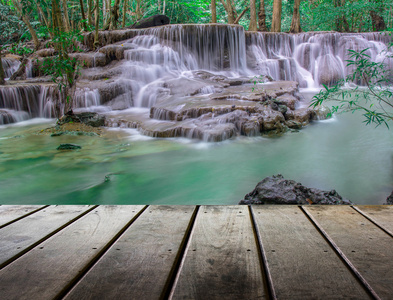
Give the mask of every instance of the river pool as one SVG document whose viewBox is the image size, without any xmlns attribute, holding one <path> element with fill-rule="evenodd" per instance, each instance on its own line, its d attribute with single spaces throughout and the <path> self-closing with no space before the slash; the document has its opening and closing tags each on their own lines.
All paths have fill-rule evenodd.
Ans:
<svg viewBox="0 0 393 300">
<path fill-rule="evenodd" d="M 226 204 L 235 204 L 254 188 L 259 181 L 268 176 L 280 173 L 286 178 L 296 180 L 307 186 L 326 190 L 335 189 L 343 196 L 358 204 L 382 204 L 393 189 L 393 132 L 383 127 L 364 126 L 361 114 L 336 115 L 330 120 L 315 122 L 297 132 L 287 132 L 283 136 L 274 138 L 262 137 L 242 137 L 218 143 L 212 143 L 183 139 L 156 139 L 143 136 L 133 129 L 111 129 L 103 137 L 80 137 L 68 136 L 52 137 L 35 133 L 54 124 L 55 120 L 37 119 L 6 126 L 0 126 L 0 204 Z M 56 147 L 61 143 L 75 143 L 82 146 L 82 150 L 70 151 L 57 151 Z"/>
</svg>

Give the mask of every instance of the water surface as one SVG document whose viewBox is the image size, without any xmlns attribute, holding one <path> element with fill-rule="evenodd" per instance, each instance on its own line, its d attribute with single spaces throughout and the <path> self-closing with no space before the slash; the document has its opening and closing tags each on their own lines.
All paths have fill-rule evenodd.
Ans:
<svg viewBox="0 0 393 300">
<path fill-rule="evenodd" d="M 258 137 L 253 138 L 241 137 L 219 143 L 207 143 L 184 139 L 155 139 L 142 136 L 135 130 L 125 129 L 113 129 L 103 137 L 85 137 L 36 135 L 40 130 L 54 124 L 54 120 L 36 119 L 12 125 L 0 127 L 0 204 L 7 204 L 236 204 L 264 177 L 280 173 L 307 186 L 328 190 L 335 189 L 343 196 L 358 204 L 382 204 L 393 188 L 393 133 L 382 126 L 378 128 L 362 125 L 362 115 L 345 114 L 336 116 L 330 120 L 316 122 L 297 132 L 289 132 L 278 138 Z M 56 147 L 61 143 L 75 143 L 83 146 L 80 151 L 57 151 Z"/>
</svg>

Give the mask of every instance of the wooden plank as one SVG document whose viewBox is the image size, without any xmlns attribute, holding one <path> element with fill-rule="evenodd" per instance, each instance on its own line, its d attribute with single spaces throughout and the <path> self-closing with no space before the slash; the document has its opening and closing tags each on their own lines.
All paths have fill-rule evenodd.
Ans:
<svg viewBox="0 0 393 300">
<path fill-rule="evenodd" d="M 176 262 L 179 251 L 182 247 L 184 237 L 192 219 L 193 213 L 196 208 L 192 206 L 150 206 L 109 250 L 102 258 L 70 292 L 64 299 L 149 299 L 159 299 L 165 293 L 171 273 Z"/>
<path fill-rule="evenodd" d="M 138 213 L 145 206 L 100 206 L 43 243 L 0 271 L 0 292 L 2 300 L 11 299 L 54 299 L 85 270 L 94 258 L 100 256 L 103 250 L 111 241 Z"/>
<path fill-rule="evenodd" d="M 393 235 L 393 205 L 362 205 L 360 206 L 356 206 L 357 210 L 358 209 L 374 221 L 380 226 L 382 227 Z"/>
<path fill-rule="evenodd" d="M 39 211 L 5 227 L 0 229 L 0 268 L 1 268 L 20 255 L 24 253 L 30 248 L 44 240 L 49 236 L 88 210 L 92 208 L 92 206 L 51 206 Z"/>
<path fill-rule="evenodd" d="M 24 216 L 44 207 L 43 205 L 0 205 L 0 228 L 4 227 L 7 224 Z"/>
<path fill-rule="evenodd" d="M 262 274 L 260 260 L 249 211 L 247 206 L 202 206 L 199 211 L 186 256 L 173 292 L 173 299 L 266 299 L 267 295 Z"/>
<path fill-rule="evenodd" d="M 263 246 L 264 252 L 268 263 L 275 291 L 278 299 L 371 299 L 366 291 L 341 260 L 300 209 L 296 206 L 266 206 L 252 206 Z"/>
<path fill-rule="evenodd" d="M 311 206 L 309 207 L 304 207 L 315 219 L 365 279 L 382 299 L 390 299 L 393 294 L 393 242 L 392 238 L 379 228 L 360 214 L 350 207 L 346 206 L 323 207 L 319 206 Z"/>
</svg>

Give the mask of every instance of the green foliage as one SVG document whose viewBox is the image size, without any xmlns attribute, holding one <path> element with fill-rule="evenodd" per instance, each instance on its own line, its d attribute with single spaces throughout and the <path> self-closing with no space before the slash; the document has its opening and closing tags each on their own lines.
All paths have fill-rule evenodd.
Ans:
<svg viewBox="0 0 393 300">
<path fill-rule="evenodd" d="M 67 51 L 76 51 L 80 49 L 76 46 L 76 41 L 81 40 L 83 37 L 79 35 L 72 33 L 61 32 L 57 31 L 53 40 L 54 45 L 57 52 L 55 56 L 45 59 L 42 65 L 42 70 L 45 75 L 50 75 L 53 82 L 56 83 L 60 92 L 60 100 L 63 104 L 67 104 L 66 112 L 72 107 L 73 98 L 76 85 L 76 81 L 81 67 L 76 58 L 70 58 Z"/>
<path fill-rule="evenodd" d="M 391 44 L 386 51 L 384 60 L 377 62 L 372 61 L 370 56 L 367 53 L 368 49 L 365 49 L 360 52 L 349 50 L 349 58 L 347 66 L 353 67 L 353 71 L 343 80 L 331 87 L 324 85 L 324 89 L 314 96 L 311 105 L 315 107 L 327 101 L 333 101 L 338 104 L 332 106 L 332 112 L 335 113 L 361 111 L 365 118 L 364 122 L 368 125 L 372 123 L 378 126 L 383 124 L 389 128 L 388 122 L 393 119 L 393 94 L 391 86 L 392 84 L 392 71 L 389 67 L 389 62 L 393 57 L 388 51 L 392 48 L 393 44 Z M 354 83 L 363 85 L 350 88 Z"/>
<path fill-rule="evenodd" d="M 13 43 L 9 48 L 8 46 L 8 51 L 11 53 L 22 56 L 27 56 L 33 53 L 33 50 L 29 48 L 24 46 L 23 44 L 19 42 L 20 43 Z"/>
<path fill-rule="evenodd" d="M 253 79 L 249 80 L 255 85 L 252 88 L 252 92 L 257 91 L 257 92 L 261 92 L 262 90 L 262 88 L 257 85 L 260 83 L 264 83 L 266 78 L 266 76 L 264 75 L 260 75 L 258 76 L 254 76 Z"/>
</svg>

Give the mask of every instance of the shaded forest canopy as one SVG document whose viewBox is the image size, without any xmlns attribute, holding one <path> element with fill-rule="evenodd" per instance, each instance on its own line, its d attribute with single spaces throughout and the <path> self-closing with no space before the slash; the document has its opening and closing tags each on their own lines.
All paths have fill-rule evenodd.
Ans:
<svg viewBox="0 0 393 300">
<path fill-rule="evenodd" d="M 68 32 L 75 32 L 114 29 L 128 27 L 142 19 L 157 14 L 167 15 L 171 19 L 171 24 L 184 23 L 219 23 L 240 24 L 248 30 L 272 31 L 277 32 L 324 31 L 357 32 L 382 31 L 393 27 L 393 0 L 372 0 L 255 0 L 0 0 L 0 41 L 2 45 L 34 39 L 46 39 L 51 38 L 51 33 L 56 26 L 56 13 L 61 14 L 63 31 Z"/>
</svg>

